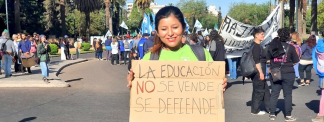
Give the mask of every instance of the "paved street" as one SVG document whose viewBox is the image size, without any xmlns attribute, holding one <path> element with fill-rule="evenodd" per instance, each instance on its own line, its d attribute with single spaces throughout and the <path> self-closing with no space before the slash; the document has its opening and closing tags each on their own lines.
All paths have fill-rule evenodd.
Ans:
<svg viewBox="0 0 324 122">
<path fill-rule="evenodd" d="M 24 122 L 28 121 L 35 122 L 127 122 L 129 114 L 129 90 L 126 86 L 126 82 L 127 66 L 123 65 L 110 65 L 111 62 L 94 60 L 70 66 L 64 69 L 58 77 L 72 85 L 68 88 L 0 88 L 0 122 Z M 250 115 L 250 111 L 252 87 L 251 81 L 246 81 L 246 85 L 242 85 L 241 77 L 237 80 L 233 81 L 229 81 L 229 89 L 224 93 L 225 100 L 226 118 L 226 122 L 260 122 L 269 121 L 268 115 L 262 116 L 254 116 Z M 309 86 L 298 87 L 296 82 L 293 92 L 293 115 L 298 118 L 297 122 L 308 122 L 315 117 L 318 110 L 320 96 L 319 95 L 318 80 L 317 75 L 313 73 L 312 78 L 316 80 Z M 284 108 L 284 102 L 281 94 L 278 105 L 281 110 Z M 284 122 L 282 110 L 278 115 L 276 122 Z M 79 56 L 82 58 L 92 58 L 95 54 L 87 54 Z"/>
</svg>

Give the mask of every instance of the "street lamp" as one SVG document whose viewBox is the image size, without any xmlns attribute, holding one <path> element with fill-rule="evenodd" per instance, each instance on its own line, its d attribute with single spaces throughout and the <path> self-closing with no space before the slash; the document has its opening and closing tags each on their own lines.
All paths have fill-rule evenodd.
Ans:
<svg viewBox="0 0 324 122">
<path fill-rule="evenodd" d="M 77 41 L 76 34 L 75 18 L 75 9 L 74 0 L 68 0 L 68 3 L 72 6 L 74 18 L 74 42 L 77 42 L 77 45 L 75 48 L 76 48 L 76 50 L 77 60 L 79 58 L 79 54 L 78 45 L 79 41 L 78 43 Z"/>
<path fill-rule="evenodd" d="M 5 0 L 5 4 L 6 12 L 6 17 L 7 29 L 9 33 L 9 29 L 8 16 L 8 8 L 7 4 L 8 4 L 7 0 Z"/>
</svg>

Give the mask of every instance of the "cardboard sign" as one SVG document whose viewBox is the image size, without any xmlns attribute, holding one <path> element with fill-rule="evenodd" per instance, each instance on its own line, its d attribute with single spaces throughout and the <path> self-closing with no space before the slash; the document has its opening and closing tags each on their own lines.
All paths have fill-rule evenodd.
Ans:
<svg viewBox="0 0 324 122">
<path fill-rule="evenodd" d="M 197 121 L 206 122 L 225 122 L 225 113 L 222 88 L 223 79 L 225 76 L 225 62 L 203 62 L 181 61 L 136 61 L 132 60 L 132 67 L 135 77 L 132 83 L 130 102 L 130 116 L 129 121 L 132 122 L 199 122 Z"/>
</svg>

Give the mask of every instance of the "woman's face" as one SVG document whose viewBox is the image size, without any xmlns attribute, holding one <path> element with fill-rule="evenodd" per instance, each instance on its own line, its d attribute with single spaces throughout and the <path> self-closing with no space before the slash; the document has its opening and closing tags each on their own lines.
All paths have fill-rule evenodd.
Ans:
<svg viewBox="0 0 324 122">
<path fill-rule="evenodd" d="M 210 41 L 210 37 L 208 36 L 206 36 L 206 40 L 209 41 Z"/>
<path fill-rule="evenodd" d="M 18 39 L 21 39 L 21 35 L 19 33 L 17 36 Z"/>
<path fill-rule="evenodd" d="M 41 42 L 44 43 L 46 39 L 44 35 L 42 38 L 41 36 Z"/>
<path fill-rule="evenodd" d="M 165 45 L 166 47 L 164 48 L 180 48 L 182 44 L 182 36 L 184 31 L 182 25 L 178 19 L 172 14 L 169 17 L 161 19 L 159 22 L 157 34 Z"/>
<path fill-rule="evenodd" d="M 264 32 L 260 32 L 262 33 L 257 33 L 255 36 L 255 38 L 261 41 L 265 40 L 264 39 Z"/>
</svg>

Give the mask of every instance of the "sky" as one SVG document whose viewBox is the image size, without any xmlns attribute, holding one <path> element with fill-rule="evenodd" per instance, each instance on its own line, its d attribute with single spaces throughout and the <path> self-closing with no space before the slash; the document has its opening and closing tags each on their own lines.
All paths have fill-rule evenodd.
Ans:
<svg viewBox="0 0 324 122">
<path fill-rule="evenodd" d="M 221 7 L 222 15 L 223 17 L 228 13 L 230 5 L 233 3 L 238 2 L 255 3 L 259 4 L 264 3 L 268 1 L 271 1 L 269 0 L 205 0 L 207 4 L 207 6 L 211 5 L 215 5 L 218 10 L 219 6 Z M 169 3 L 173 3 L 175 5 L 181 0 L 155 0 L 155 4 L 156 3 L 159 5 L 168 5 Z M 134 1 L 135 0 L 127 0 L 127 3 L 130 3 Z M 273 0 L 270 2 L 274 3 L 274 1 Z"/>
</svg>

